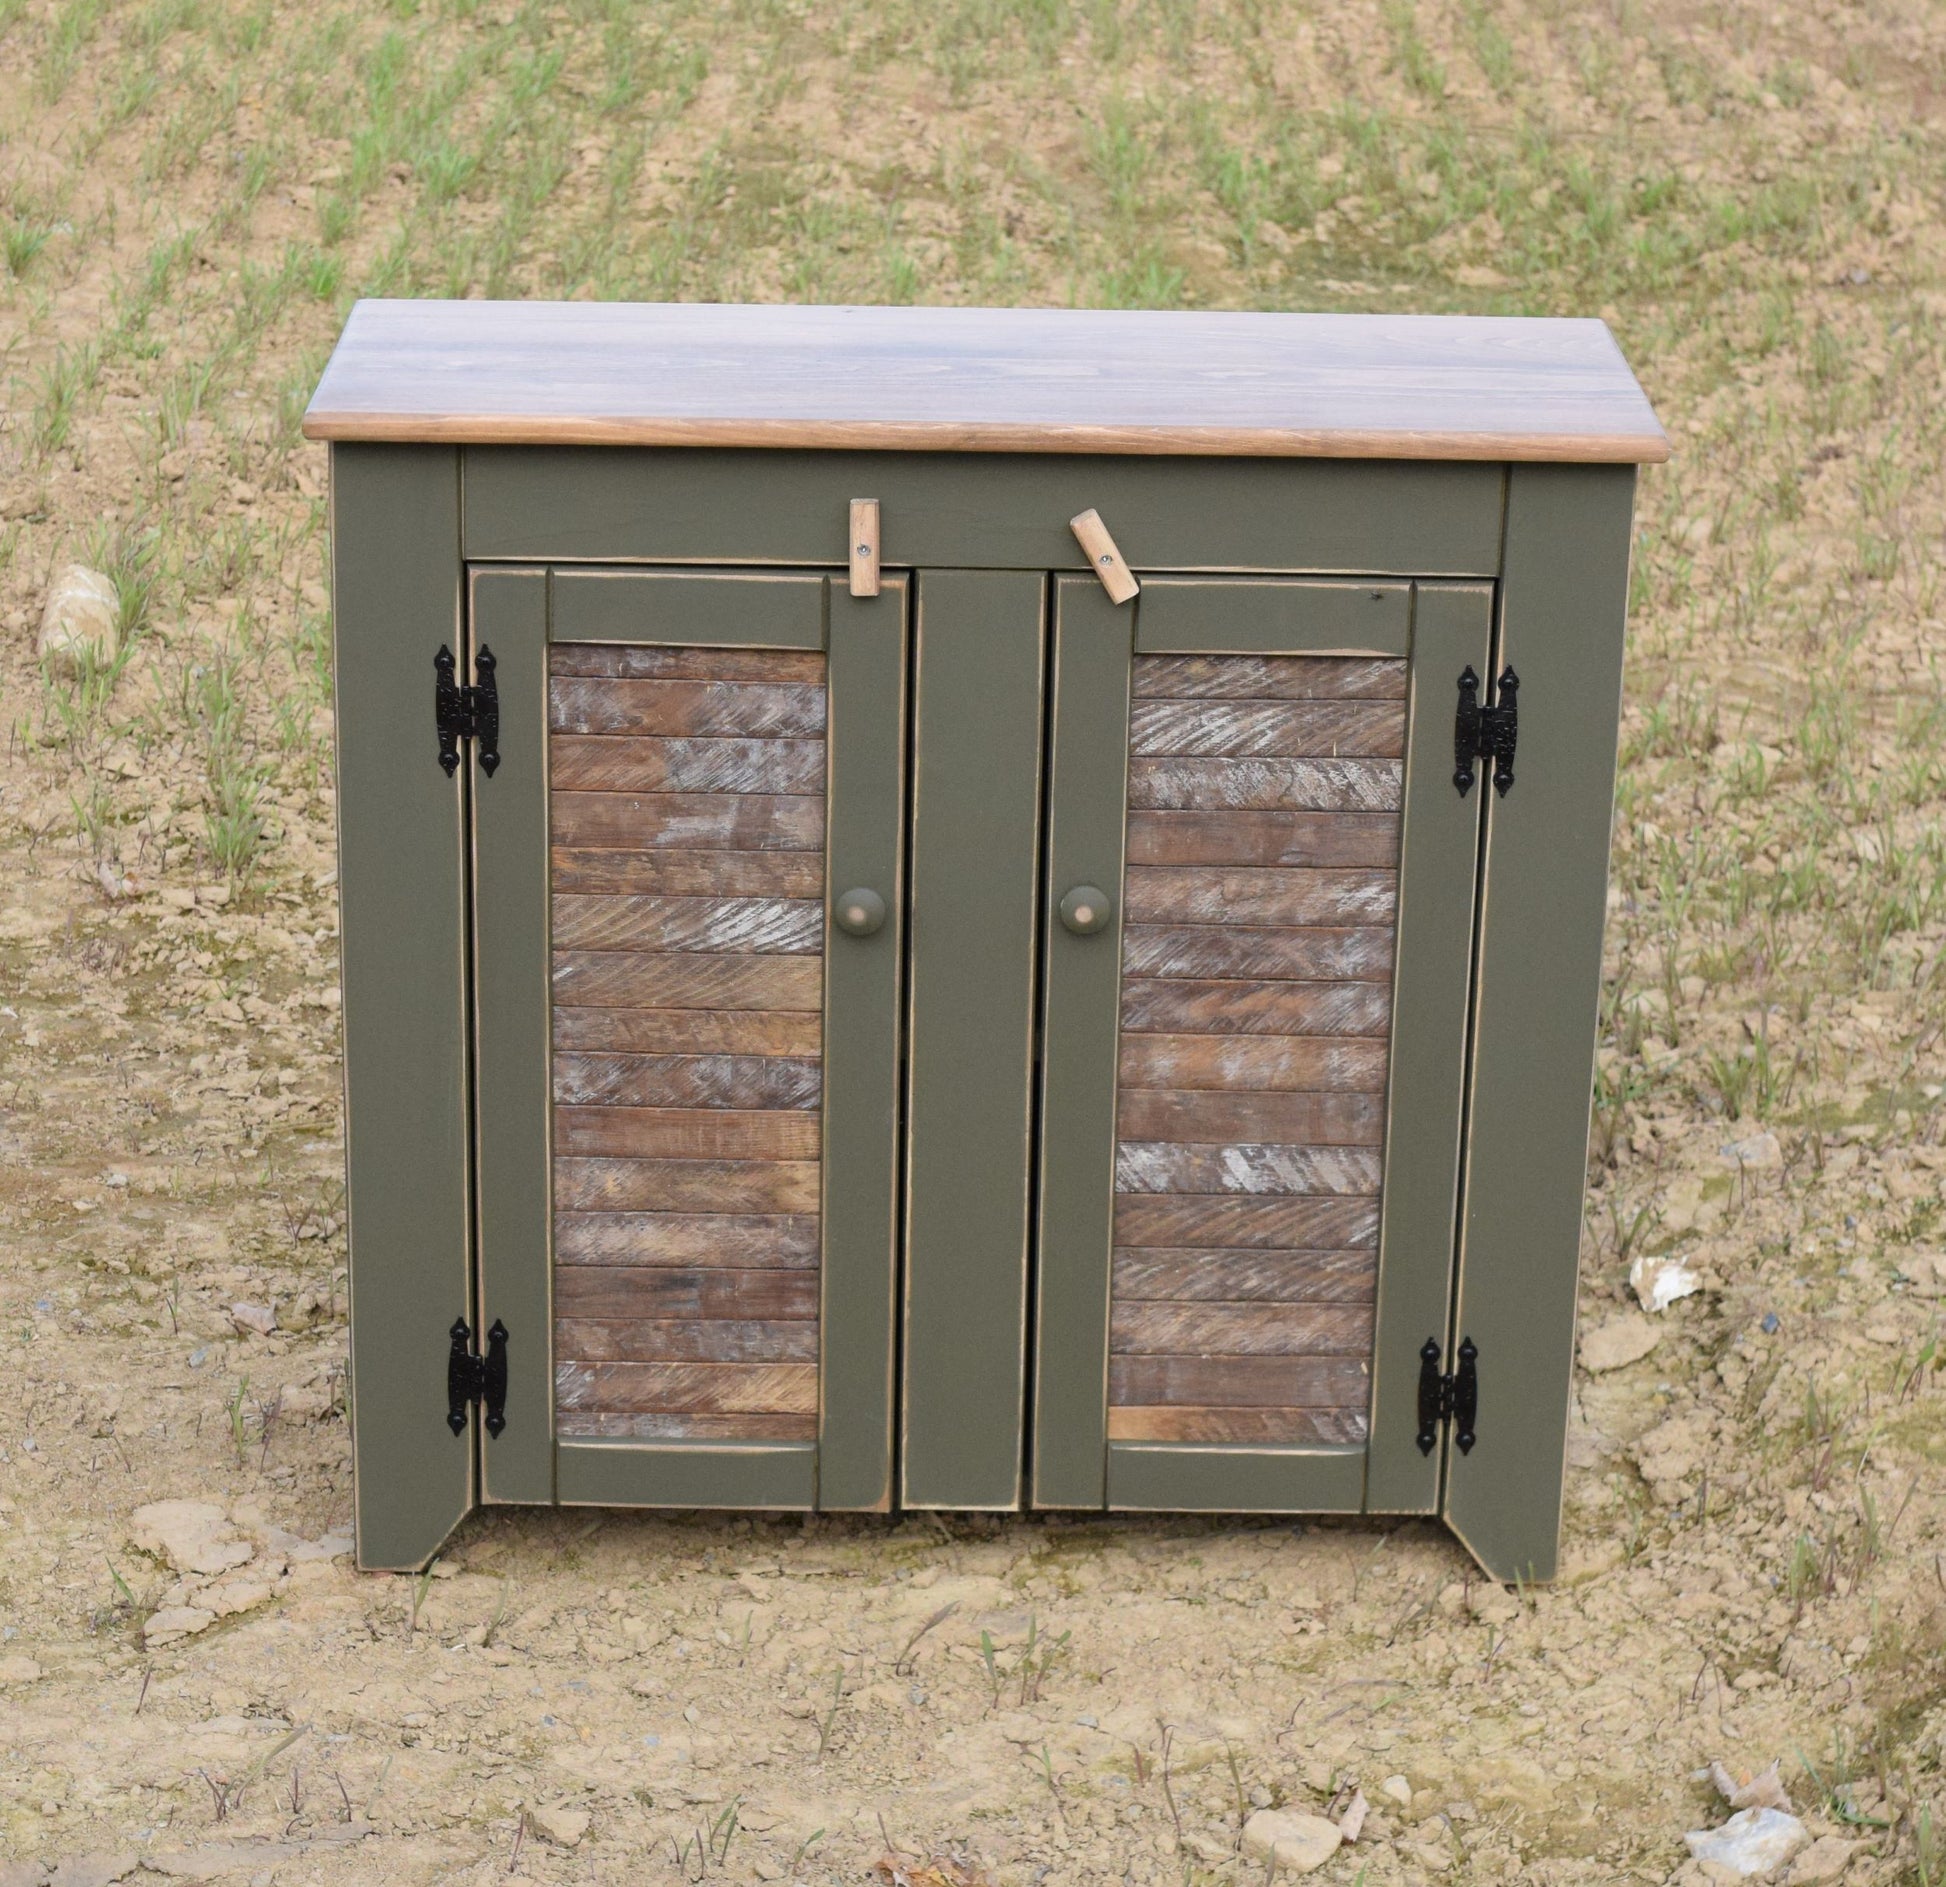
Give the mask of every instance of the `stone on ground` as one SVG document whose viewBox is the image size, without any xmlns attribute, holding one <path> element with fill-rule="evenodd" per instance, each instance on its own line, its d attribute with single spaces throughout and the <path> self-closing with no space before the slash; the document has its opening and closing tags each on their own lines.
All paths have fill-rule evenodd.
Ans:
<svg viewBox="0 0 1946 1887">
<path fill-rule="evenodd" d="M 1798 1817 L 1773 1808 L 1752 1808 L 1737 1813 L 1718 1829 L 1685 1833 L 1684 1839 L 1696 1860 L 1728 1868 L 1738 1880 L 1772 1878 L 1808 1844 L 1808 1831 Z"/>
<path fill-rule="evenodd" d="M 98 666 L 112 659 L 119 647 L 120 599 L 112 581 L 101 573 L 79 564 L 65 567 L 56 578 L 43 606 L 38 645 L 40 657 L 53 668 L 76 674 L 89 659 Z"/>
<path fill-rule="evenodd" d="M 1334 1823 L 1318 1815 L 1266 1809 L 1250 1816 L 1243 1829 L 1243 1850 L 1252 1859 L 1273 1862 L 1278 1872 L 1309 1873 L 1323 1866 L 1342 1844 L 1340 1830 Z"/>
</svg>

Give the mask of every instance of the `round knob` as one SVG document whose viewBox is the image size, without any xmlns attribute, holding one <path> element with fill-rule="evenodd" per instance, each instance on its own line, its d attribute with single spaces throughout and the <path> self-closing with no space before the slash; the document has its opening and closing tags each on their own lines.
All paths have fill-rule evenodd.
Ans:
<svg viewBox="0 0 1946 1887">
<path fill-rule="evenodd" d="M 837 899 L 834 913 L 837 926 L 851 936 L 870 937 L 883 926 L 887 914 L 884 900 L 875 892 L 867 888 L 854 888 L 845 892 Z"/>
<path fill-rule="evenodd" d="M 1095 886 L 1081 885 L 1073 888 L 1063 897 L 1058 907 L 1061 920 L 1069 931 L 1078 935 L 1093 935 L 1107 927 L 1111 912 L 1109 895 Z"/>
</svg>

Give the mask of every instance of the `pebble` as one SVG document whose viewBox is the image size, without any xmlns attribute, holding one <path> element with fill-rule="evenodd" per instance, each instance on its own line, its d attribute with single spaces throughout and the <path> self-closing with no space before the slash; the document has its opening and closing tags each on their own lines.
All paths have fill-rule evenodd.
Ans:
<svg viewBox="0 0 1946 1887">
<path fill-rule="evenodd" d="M 112 659 L 119 647 L 120 600 L 113 582 L 101 573 L 79 564 L 64 567 L 50 589 L 43 610 L 38 639 L 38 654 L 51 668 L 77 674 L 90 659 L 98 666 Z"/>
<path fill-rule="evenodd" d="M 1730 1869 L 1738 1879 L 1765 1878 L 1782 1868 L 1809 1843 L 1808 1831 L 1798 1817 L 1773 1808 L 1752 1808 L 1737 1813 L 1718 1829 L 1685 1833 L 1684 1839 L 1695 1860 Z"/>
<path fill-rule="evenodd" d="M 1271 1862 L 1278 1871 L 1301 1874 L 1316 1871 L 1337 1852 L 1343 1838 L 1337 1825 L 1317 1815 L 1278 1810 L 1263 1810 L 1251 1815 L 1244 1825 L 1242 1843 L 1245 1854 L 1257 1860 Z"/>
</svg>

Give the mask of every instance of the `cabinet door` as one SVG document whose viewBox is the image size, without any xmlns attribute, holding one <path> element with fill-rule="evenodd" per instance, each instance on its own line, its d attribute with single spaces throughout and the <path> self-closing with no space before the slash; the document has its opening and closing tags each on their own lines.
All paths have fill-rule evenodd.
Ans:
<svg viewBox="0 0 1946 1887">
<path fill-rule="evenodd" d="M 1460 671 L 1488 672 L 1491 586 L 1249 579 L 1148 579 L 1132 607 L 1116 608 L 1092 579 L 1057 580 L 1044 957 L 1045 995 L 1033 1482 L 1038 1505 L 1148 1509 L 1433 1512 L 1439 1459 L 1417 1445 L 1419 1350 L 1429 1337 L 1447 1348 L 1481 792 L 1454 786 L 1454 712 Z"/>
<path fill-rule="evenodd" d="M 506 1430 L 483 1448 L 486 1499 L 712 1507 L 876 1508 L 890 1503 L 903 832 L 905 583 L 892 577 L 876 599 L 854 599 L 820 572 L 605 571 L 477 569 L 471 582 L 474 654 L 491 651 L 499 694 L 499 767 L 474 789 L 480 1316 L 509 1330 Z"/>
</svg>

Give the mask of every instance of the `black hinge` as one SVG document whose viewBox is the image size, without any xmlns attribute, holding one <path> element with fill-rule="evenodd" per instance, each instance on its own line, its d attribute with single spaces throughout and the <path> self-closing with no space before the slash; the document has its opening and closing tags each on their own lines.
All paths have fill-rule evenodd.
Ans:
<svg viewBox="0 0 1946 1887">
<path fill-rule="evenodd" d="M 505 1407 L 508 1377 L 506 1347 L 509 1335 L 503 1323 L 497 1319 L 487 1334 L 487 1350 L 484 1358 L 470 1350 L 471 1331 L 464 1318 L 458 1318 L 449 1330 L 448 1387 L 449 1411 L 446 1423 L 456 1437 L 464 1433 L 472 1405 L 484 1403 L 484 1427 L 490 1437 L 497 1437 L 505 1427 Z"/>
<path fill-rule="evenodd" d="M 1451 1374 L 1440 1373 L 1441 1347 L 1437 1340 L 1429 1337 L 1420 1351 L 1421 1367 L 1418 1390 L 1418 1446 L 1422 1455 L 1430 1455 L 1437 1443 L 1439 1425 L 1450 1421 L 1454 1430 L 1454 1442 L 1462 1454 L 1469 1453 L 1474 1444 L 1478 1394 L 1477 1373 L 1477 1348 L 1469 1337 L 1462 1340 L 1457 1353 L 1457 1369 Z"/>
<path fill-rule="evenodd" d="M 482 645 L 475 659 L 476 683 L 464 686 L 457 682 L 455 658 L 449 648 L 442 646 L 434 658 L 435 677 L 435 709 L 440 765 L 450 779 L 459 766 L 459 744 L 464 740 L 476 741 L 480 769 L 490 777 L 499 765 L 496 662 L 489 648 Z"/>
<path fill-rule="evenodd" d="M 1454 785 L 1464 797 L 1475 783 L 1474 760 L 1486 757 L 1494 762 L 1492 778 L 1496 791 L 1504 797 L 1514 783 L 1514 762 L 1518 731 L 1517 698 L 1520 680 L 1509 664 L 1498 679 L 1496 705 L 1484 706 L 1479 702 L 1480 680 L 1470 666 L 1464 668 L 1458 680 L 1458 699 L 1455 724 L 1455 758 Z"/>
</svg>

